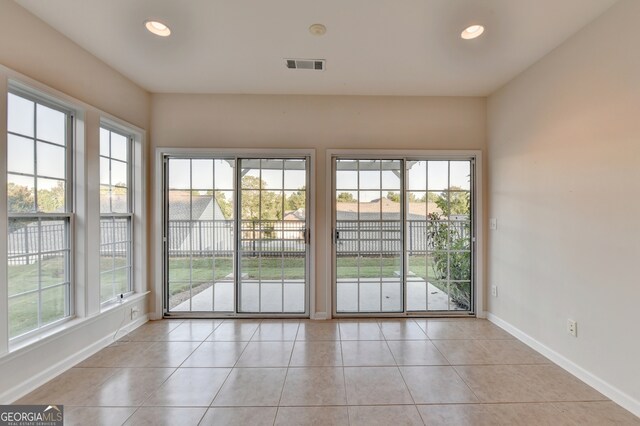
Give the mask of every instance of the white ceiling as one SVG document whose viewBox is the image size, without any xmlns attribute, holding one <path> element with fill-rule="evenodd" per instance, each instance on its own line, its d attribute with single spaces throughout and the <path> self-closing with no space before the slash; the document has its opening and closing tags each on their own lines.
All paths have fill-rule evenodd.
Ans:
<svg viewBox="0 0 640 426">
<path fill-rule="evenodd" d="M 151 92 L 287 94 L 414 95 L 472 96 L 489 94 L 525 69 L 614 4 L 617 0 L 232 0 L 15 0 L 20 4 L 108 64 Z M 322 72 L 285 69 L 284 58 L 326 58 L 326 70 Z M 143 22 L 151 17 L 169 24 L 173 33 L 169 38 L 154 37 L 144 29 Z M 476 22 L 486 26 L 485 34 L 477 40 L 464 41 L 459 36 L 462 29 Z M 320 37 L 309 35 L 308 28 L 314 22 L 327 26 L 327 35 Z"/>
</svg>

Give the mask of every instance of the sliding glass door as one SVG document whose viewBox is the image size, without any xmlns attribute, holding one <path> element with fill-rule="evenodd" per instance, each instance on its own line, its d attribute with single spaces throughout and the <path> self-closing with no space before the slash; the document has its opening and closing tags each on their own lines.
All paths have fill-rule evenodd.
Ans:
<svg viewBox="0 0 640 426">
<path fill-rule="evenodd" d="M 356 314 L 473 313 L 473 159 L 383 158 L 334 158 L 334 198 L 333 204 L 334 241 L 334 284 L 335 314 L 340 315 Z"/>
<path fill-rule="evenodd" d="M 308 310 L 308 250 L 307 189 L 308 175 L 306 158 L 204 158 L 170 157 L 165 158 L 165 310 L 166 314 L 205 313 L 216 315 L 257 314 L 307 315 Z"/>
</svg>

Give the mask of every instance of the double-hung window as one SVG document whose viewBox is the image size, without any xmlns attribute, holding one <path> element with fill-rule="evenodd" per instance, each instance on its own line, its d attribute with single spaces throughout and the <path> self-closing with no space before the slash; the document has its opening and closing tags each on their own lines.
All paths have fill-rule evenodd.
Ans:
<svg viewBox="0 0 640 426">
<path fill-rule="evenodd" d="M 132 291 L 132 230 L 133 222 L 132 183 L 132 137 L 123 132 L 103 125 L 100 130 L 100 267 L 100 300 L 102 304 L 114 301 L 121 296 Z"/>
<path fill-rule="evenodd" d="M 72 113 L 44 99 L 17 91 L 10 91 L 8 95 L 7 140 L 7 188 L 8 234 L 7 248 L 9 337 L 13 339 L 58 322 L 72 316 L 72 244 L 73 218 Z"/>
</svg>

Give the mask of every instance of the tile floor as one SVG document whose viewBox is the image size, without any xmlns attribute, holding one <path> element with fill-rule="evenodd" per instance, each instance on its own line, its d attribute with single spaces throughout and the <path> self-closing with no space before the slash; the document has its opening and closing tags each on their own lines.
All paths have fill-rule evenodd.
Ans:
<svg viewBox="0 0 640 426">
<path fill-rule="evenodd" d="M 387 425 L 640 425 L 640 420 L 488 321 L 474 319 L 300 321 L 296 320 L 164 320 L 146 324 L 21 399 L 16 403 L 64 404 L 67 425 Z"/>
</svg>

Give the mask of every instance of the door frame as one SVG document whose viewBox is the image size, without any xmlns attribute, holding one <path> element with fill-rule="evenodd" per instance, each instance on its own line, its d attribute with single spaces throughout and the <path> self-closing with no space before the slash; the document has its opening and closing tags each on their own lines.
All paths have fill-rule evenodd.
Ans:
<svg viewBox="0 0 640 426">
<path fill-rule="evenodd" d="M 154 264 L 155 282 L 153 286 L 155 292 L 154 296 L 155 314 L 154 319 L 160 319 L 165 317 L 184 318 L 309 318 L 315 314 L 315 177 L 315 149 L 263 149 L 241 148 L 236 149 L 226 148 L 164 148 L 156 148 L 155 189 L 153 194 L 155 211 L 153 228 Z M 167 266 L 165 260 L 165 223 L 165 160 L 167 156 L 182 156 L 192 158 L 202 157 L 207 158 L 216 156 L 239 159 L 244 158 L 306 158 L 308 174 L 307 211 L 309 234 L 306 267 L 308 285 L 307 290 L 304 313 L 267 313 L 251 314 L 234 312 L 230 313 L 200 312 L 168 313 L 165 306 L 166 292 L 166 278 Z M 234 301 L 237 297 L 237 289 L 234 289 Z"/>
<path fill-rule="evenodd" d="M 381 317 L 397 318 L 416 317 L 485 317 L 484 304 L 484 223 L 482 150 L 377 150 L 355 149 L 327 149 L 326 154 L 325 173 L 325 184 L 326 210 L 325 215 L 326 225 L 329 235 L 327 239 L 326 254 L 326 267 L 330 274 L 330 280 L 326 289 L 327 311 L 334 318 Z M 473 159 L 475 172 L 472 184 L 472 228 L 475 234 L 473 257 L 472 281 L 473 285 L 473 314 L 466 311 L 461 313 L 440 311 L 436 312 L 407 312 L 405 306 L 402 313 L 337 313 L 336 308 L 336 251 L 333 237 L 335 220 L 335 173 L 334 166 L 336 158 L 369 159 L 375 159 L 422 158 L 430 160 L 442 160 Z M 406 299 L 405 276 L 403 280 L 403 299 Z M 404 240 L 403 246 L 407 244 Z"/>
</svg>

